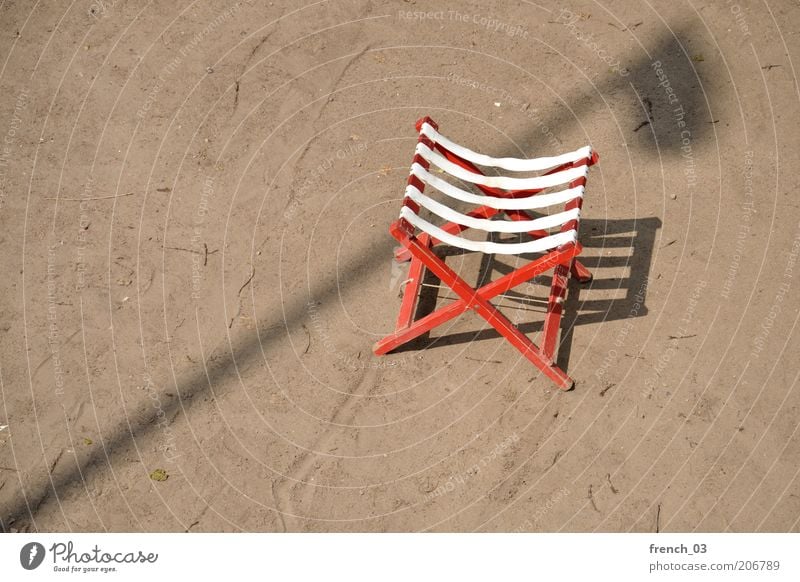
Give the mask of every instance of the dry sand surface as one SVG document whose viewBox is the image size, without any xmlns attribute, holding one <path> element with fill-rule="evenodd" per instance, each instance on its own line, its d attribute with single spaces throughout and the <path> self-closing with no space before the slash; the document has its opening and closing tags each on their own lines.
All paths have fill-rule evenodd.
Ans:
<svg viewBox="0 0 800 582">
<path fill-rule="evenodd" d="M 799 101 L 800 8 L 789 0 L 642 3 L 629 0 L 563 3 L 334 0 L 315 2 L 82 0 L 67 2 L 3 2 L 0 6 L 0 269 L 0 529 L 7 531 L 794 531 L 800 530 L 800 416 L 798 308 L 800 304 Z M 576 380 L 575 390 L 563 393 L 479 318 L 469 313 L 397 353 L 376 358 L 370 346 L 393 328 L 408 265 L 395 263 L 388 225 L 396 218 L 416 138 L 414 120 L 430 114 L 455 141 L 496 156 L 538 157 L 591 144 L 602 158 L 590 173 L 581 226 L 585 260 L 596 276 L 588 286 L 571 282 L 558 360 Z M 533 337 L 541 330 L 541 312 L 504 297 L 501 308 Z M 482 274 L 475 256 L 447 259 L 472 284 Z M 515 265 L 506 257 L 487 263 L 494 278 Z"/>
</svg>

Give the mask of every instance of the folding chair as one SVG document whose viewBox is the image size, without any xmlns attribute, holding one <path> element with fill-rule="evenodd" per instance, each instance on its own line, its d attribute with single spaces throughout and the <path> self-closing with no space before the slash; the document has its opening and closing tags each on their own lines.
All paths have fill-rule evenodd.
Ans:
<svg viewBox="0 0 800 582">
<path fill-rule="evenodd" d="M 482 317 L 561 389 L 570 390 L 574 381 L 555 364 L 555 352 L 568 279 L 571 273 L 581 282 L 591 281 L 591 273 L 576 259 L 582 249 L 578 239 L 579 216 L 589 167 L 599 160 L 589 145 L 568 154 L 535 159 L 491 158 L 456 144 L 439 133 L 437 124 L 427 116 L 415 123 L 419 135 L 399 219 L 390 225 L 390 234 L 403 245 L 394 254 L 398 261 L 412 259 L 395 332 L 376 343 L 374 349 L 375 355 L 383 355 L 470 310 Z M 553 273 L 540 345 L 536 345 L 489 301 L 495 297 L 552 269 Z M 530 262 L 479 288 L 470 286 L 434 252 L 433 247 L 440 244 L 487 254 L 518 255 L 530 253 L 541 255 Z M 458 296 L 457 300 L 415 321 L 414 316 L 426 267 Z M 517 242 L 476 241 L 457 235 L 470 228 L 493 233 L 527 233 L 532 240 Z M 465 215 L 425 194 L 426 185 L 451 199 L 479 206 Z M 502 169 L 514 172 L 538 172 L 535 177 L 513 177 L 486 175 L 477 166 Z M 457 180 L 475 186 L 481 193 L 469 192 L 437 175 L 446 174 Z M 535 217 L 529 212 L 562 205 L 563 211 Z M 420 209 L 448 222 L 438 226 L 420 216 Z M 511 220 L 491 220 L 502 212 Z M 552 192 L 543 192 L 565 184 L 565 189 Z M 431 164 L 441 172 L 431 171 Z"/>
</svg>

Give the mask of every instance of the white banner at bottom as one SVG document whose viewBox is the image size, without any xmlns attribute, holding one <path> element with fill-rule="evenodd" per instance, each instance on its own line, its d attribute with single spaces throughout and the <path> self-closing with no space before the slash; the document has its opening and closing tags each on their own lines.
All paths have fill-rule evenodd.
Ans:
<svg viewBox="0 0 800 582">
<path fill-rule="evenodd" d="M 475 580 L 535 580 L 612 579 L 620 581 L 724 580 L 800 581 L 800 534 L 82 534 L 9 534 L 0 536 L 0 570 L 3 580 L 140 580 L 144 579 L 177 580 L 196 575 L 201 580 L 229 579 L 306 580 L 344 581 Z"/>
</svg>

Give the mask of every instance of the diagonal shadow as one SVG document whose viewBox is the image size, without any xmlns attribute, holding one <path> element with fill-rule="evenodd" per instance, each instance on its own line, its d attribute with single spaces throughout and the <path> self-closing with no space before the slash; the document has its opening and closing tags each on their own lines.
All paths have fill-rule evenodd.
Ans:
<svg viewBox="0 0 800 582">
<path fill-rule="evenodd" d="M 236 375 L 235 370 L 240 369 L 250 362 L 260 359 L 263 350 L 267 350 L 271 344 L 280 340 L 292 326 L 297 326 L 308 318 L 307 302 L 312 297 L 316 300 L 324 300 L 347 292 L 358 285 L 359 277 L 343 277 L 332 280 L 319 280 L 312 288 L 309 297 L 292 295 L 283 311 L 277 306 L 270 315 L 265 315 L 254 334 L 233 341 L 231 350 L 226 339 L 206 356 L 207 376 L 204 371 L 197 372 L 176 386 L 178 398 L 163 400 L 161 408 L 163 412 L 153 410 L 151 405 L 140 411 L 135 411 L 122 421 L 112 435 L 101 439 L 101 446 L 94 449 L 82 463 L 69 470 L 51 474 L 51 479 L 46 479 L 40 490 L 8 512 L 4 519 L 0 518 L 0 531 L 8 531 L 8 524 L 16 522 L 15 529 L 26 517 L 35 523 L 34 515 L 46 500 L 66 486 L 88 480 L 135 439 L 151 432 L 158 427 L 158 421 L 162 414 L 170 419 L 182 410 L 188 414 L 200 395 L 207 392 L 214 394 L 215 385 L 228 378 Z M 378 241 L 372 241 L 352 262 L 353 272 L 367 272 L 366 268 L 391 257 L 394 246 L 388 236 Z"/>
<path fill-rule="evenodd" d="M 681 157 L 682 133 L 688 130 L 692 141 L 701 140 L 712 131 L 716 121 L 712 119 L 711 98 L 716 85 L 706 80 L 704 70 L 708 65 L 701 54 L 692 54 L 695 24 L 668 30 L 648 48 L 649 54 L 644 54 L 628 67 L 626 76 L 611 72 L 600 81 L 594 83 L 593 94 L 571 97 L 568 103 L 558 102 L 559 107 L 543 125 L 553 128 L 570 126 L 591 114 L 599 105 L 608 106 L 600 97 L 613 102 L 625 99 L 633 105 L 631 117 L 618 118 L 623 138 L 629 147 L 653 157 Z M 541 131 L 526 131 L 523 123 L 511 138 L 525 153 L 543 155 L 553 147 Z M 621 34 L 612 30 L 597 39 L 610 49 L 614 34 Z M 494 156 L 520 156 L 520 149 L 509 147 Z M 682 118 L 677 108 L 681 108 L 686 113 Z M 493 131 L 488 125 L 483 131 Z M 567 74 L 576 74 L 572 69 Z"/>
<path fill-rule="evenodd" d="M 213 390 L 214 385 L 235 373 L 236 368 L 256 359 L 289 328 L 300 325 L 308 316 L 305 300 L 294 297 L 282 312 L 278 309 L 258 320 L 271 322 L 259 325 L 256 337 L 238 339 L 230 347 L 225 340 L 207 357 L 207 371 L 195 373 L 176 387 L 179 397 L 164 403 L 161 411 L 149 410 L 124 419 L 109 437 L 101 439 L 103 446 L 93 450 L 83 462 L 44 480 L 38 491 L 23 493 L 25 499 L 9 510 L 4 520 L 0 515 L 0 531 L 8 531 L 8 523 L 16 522 L 17 528 L 27 517 L 35 528 L 35 514 L 51 495 L 71 484 L 88 480 L 121 453 L 131 441 L 150 433 L 157 426 L 160 413 L 172 417 L 182 409 L 188 413 L 199 395 Z M 651 57 L 643 56 L 629 69 L 630 75 L 624 78 L 612 72 L 597 86 L 601 94 L 610 95 L 633 88 L 650 102 L 650 106 L 645 102 L 640 119 L 631 120 L 633 126 L 649 115 L 650 130 L 660 139 L 674 140 L 679 133 L 671 113 L 673 104 L 667 103 L 663 87 L 658 86 L 659 80 L 652 67 L 653 60 L 660 60 L 681 103 L 687 112 L 687 124 L 693 115 L 697 122 L 692 125 L 693 137 L 699 137 L 710 128 L 705 95 L 699 87 L 703 85 L 701 75 L 684 52 L 690 37 L 685 29 L 674 34 L 668 33 L 658 40 L 651 51 Z M 568 335 L 577 323 L 621 317 L 626 308 L 621 304 L 597 305 L 590 300 L 580 301 L 574 290 L 570 295 L 577 304 L 568 305 L 567 314 L 594 308 L 594 313 L 576 315 L 577 319 L 565 323 Z M 574 125 L 577 119 L 585 117 L 600 100 L 597 95 L 576 97 L 561 111 L 545 122 L 552 127 Z M 364 272 L 364 268 L 385 260 L 392 252 L 391 240 L 386 236 L 373 243 L 354 262 L 354 272 Z M 325 298 L 348 291 L 356 286 L 357 276 L 317 282 L 311 294 L 315 298 Z M 518 136 L 515 142 L 527 151 L 541 151 L 546 147 L 539 132 Z M 629 292 L 647 271 L 644 263 L 638 262 L 631 269 Z M 641 232 L 655 234 L 657 218 L 637 222 Z M 597 259 L 594 264 L 587 259 L 587 267 L 597 269 L 610 264 L 605 259 Z M 678 147 L 662 150 L 660 154 L 681 155 Z M 656 141 L 651 140 L 647 149 L 654 155 L 658 154 Z M 569 342 L 562 341 L 562 355 L 569 352 Z M 520 155 L 516 150 L 505 155 Z M 608 221 L 613 231 L 615 222 Z M 632 260 L 640 261 L 635 253 Z M 624 222 L 615 223 L 622 227 Z"/>
</svg>

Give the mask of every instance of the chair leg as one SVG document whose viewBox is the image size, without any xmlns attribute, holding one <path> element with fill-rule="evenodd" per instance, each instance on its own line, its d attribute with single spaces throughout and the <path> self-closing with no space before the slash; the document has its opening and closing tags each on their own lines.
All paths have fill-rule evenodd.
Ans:
<svg viewBox="0 0 800 582">
<path fill-rule="evenodd" d="M 463 313 L 467 310 L 466 303 L 462 301 L 456 301 L 414 322 L 404 329 L 398 329 L 396 332 L 385 337 L 373 345 L 373 352 L 377 355 L 384 355 L 406 343 L 441 325 Z"/>
<path fill-rule="evenodd" d="M 579 283 L 583 284 L 588 283 L 592 281 L 593 277 L 592 273 L 579 261 L 575 260 L 572 265 L 571 270 L 571 274 Z"/>
<path fill-rule="evenodd" d="M 566 294 L 568 278 L 572 266 L 561 264 L 556 267 L 554 271 L 548 305 L 543 328 L 541 347 L 542 356 L 550 363 L 554 361 L 559 332 L 564 300 Z"/>
<path fill-rule="evenodd" d="M 532 363 L 538 368 L 562 390 L 570 390 L 574 385 L 574 381 L 562 370 L 553 363 L 551 359 L 543 357 L 540 349 L 509 320 L 492 305 L 484 300 L 475 310 L 519 351 Z"/>
<path fill-rule="evenodd" d="M 400 331 L 409 327 L 413 321 L 414 316 L 418 301 L 421 285 L 425 270 L 424 264 L 417 258 L 413 258 L 408 273 L 409 278 L 403 292 L 403 296 L 396 326 L 396 331 Z M 430 237 L 425 235 L 419 239 L 423 244 L 430 245 Z"/>
</svg>

